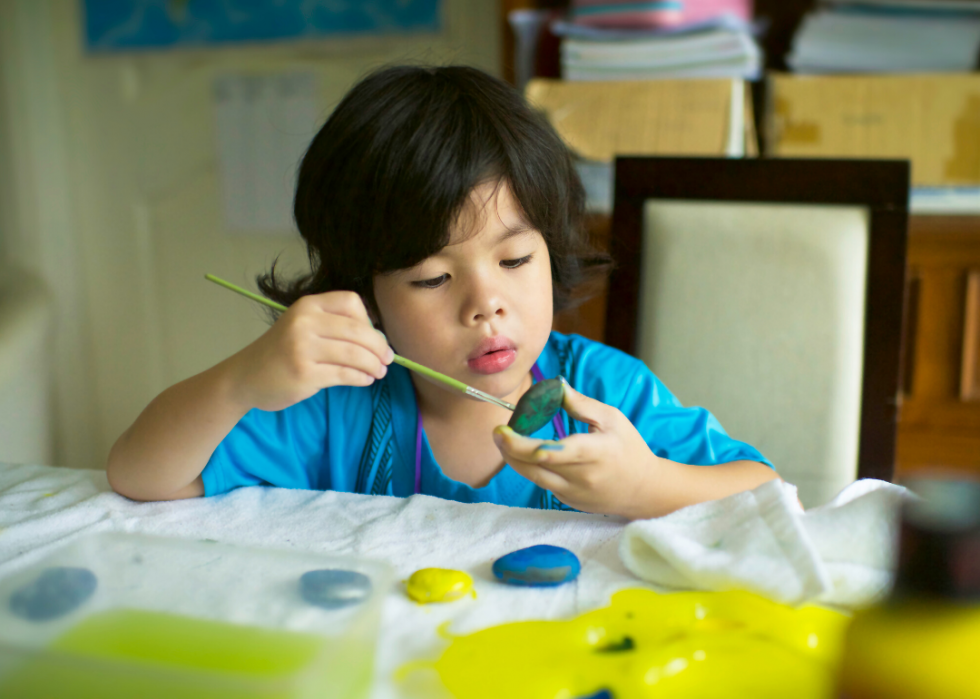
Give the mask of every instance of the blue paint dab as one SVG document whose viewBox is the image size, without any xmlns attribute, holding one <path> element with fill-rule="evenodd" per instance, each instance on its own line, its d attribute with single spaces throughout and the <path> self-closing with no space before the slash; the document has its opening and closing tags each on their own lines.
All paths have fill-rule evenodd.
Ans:
<svg viewBox="0 0 980 699">
<path fill-rule="evenodd" d="M 14 591 L 9 600 L 9 609 L 15 616 L 32 621 L 48 621 L 69 613 L 85 602 L 93 593 L 97 585 L 97 577 L 87 568 L 63 567 L 53 567 L 45 570 L 33 581 Z"/>
<path fill-rule="evenodd" d="M 370 577 L 355 571 L 336 569 L 321 569 L 306 572 L 300 578 L 300 594 L 305 601 L 312 605 L 327 609 L 337 609 L 360 603 L 370 595 L 372 587 Z"/>
<path fill-rule="evenodd" d="M 492 568 L 494 575 L 503 582 L 514 585 L 538 587 L 555 586 L 574 580 L 579 574 L 581 567 L 578 558 L 570 551 L 561 547 L 549 545 L 536 545 L 512 552 L 496 560 Z"/>
</svg>

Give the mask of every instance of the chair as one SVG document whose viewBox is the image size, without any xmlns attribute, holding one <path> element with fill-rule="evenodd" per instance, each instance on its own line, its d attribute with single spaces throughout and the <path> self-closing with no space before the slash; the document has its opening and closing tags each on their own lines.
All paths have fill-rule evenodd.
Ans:
<svg viewBox="0 0 980 699">
<path fill-rule="evenodd" d="M 892 480 L 894 470 L 910 168 L 907 161 L 864 160 L 617 157 L 610 250 L 618 266 L 610 277 L 605 341 L 644 360 L 685 405 L 702 405 L 715 414 L 731 436 L 749 442 L 772 460 L 783 479 L 798 485 L 801 501 L 808 507 L 826 502 L 856 477 Z"/>
</svg>

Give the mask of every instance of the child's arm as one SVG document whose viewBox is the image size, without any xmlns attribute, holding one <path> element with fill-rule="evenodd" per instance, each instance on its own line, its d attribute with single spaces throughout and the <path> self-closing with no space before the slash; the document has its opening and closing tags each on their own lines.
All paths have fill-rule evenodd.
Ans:
<svg viewBox="0 0 980 699">
<path fill-rule="evenodd" d="M 576 434 L 557 442 L 546 442 L 521 436 L 506 427 L 496 428 L 495 440 L 508 464 L 531 481 L 553 493 L 567 505 L 588 512 L 619 515 L 631 519 L 643 519 L 661 516 L 691 504 L 718 499 L 753 488 L 778 477 L 774 470 L 759 462 L 738 461 L 712 466 L 694 466 L 663 459 L 654 454 L 629 420 L 620 410 L 583 395 L 566 384 L 563 408 L 574 418 L 589 425 L 589 434 Z"/>
<path fill-rule="evenodd" d="M 155 398 L 117 441 L 110 452 L 106 471 L 111 485 L 119 493 L 136 500 L 169 500 L 203 495 L 201 474 L 215 448 L 251 408 L 269 411 L 282 410 L 332 385 L 365 386 L 384 376 L 394 355 L 383 335 L 373 328 L 361 299 L 352 292 L 339 291 L 303 297 L 291 306 L 259 339 L 216 366 L 171 387 Z"/>
</svg>

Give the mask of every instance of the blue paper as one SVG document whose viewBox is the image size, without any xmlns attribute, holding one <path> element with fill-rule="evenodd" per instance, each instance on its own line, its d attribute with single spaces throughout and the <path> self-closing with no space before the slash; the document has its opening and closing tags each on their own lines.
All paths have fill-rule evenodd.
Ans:
<svg viewBox="0 0 980 699">
<path fill-rule="evenodd" d="M 198 47 L 237 43 L 311 39 L 352 35 L 437 31 L 440 27 L 440 0 L 365 0 L 343 3 L 321 0 L 83 0 L 85 42 L 88 50 L 97 52 L 178 47 Z"/>
</svg>

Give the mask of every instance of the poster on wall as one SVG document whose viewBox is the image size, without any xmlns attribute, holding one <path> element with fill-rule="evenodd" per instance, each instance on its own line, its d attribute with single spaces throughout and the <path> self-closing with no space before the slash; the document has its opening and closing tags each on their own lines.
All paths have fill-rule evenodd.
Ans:
<svg viewBox="0 0 980 699">
<path fill-rule="evenodd" d="M 113 52 L 220 46 L 244 43 L 307 40 L 330 38 L 435 32 L 440 29 L 440 0 L 81 0 L 85 46 L 89 52 Z"/>
</svg>

